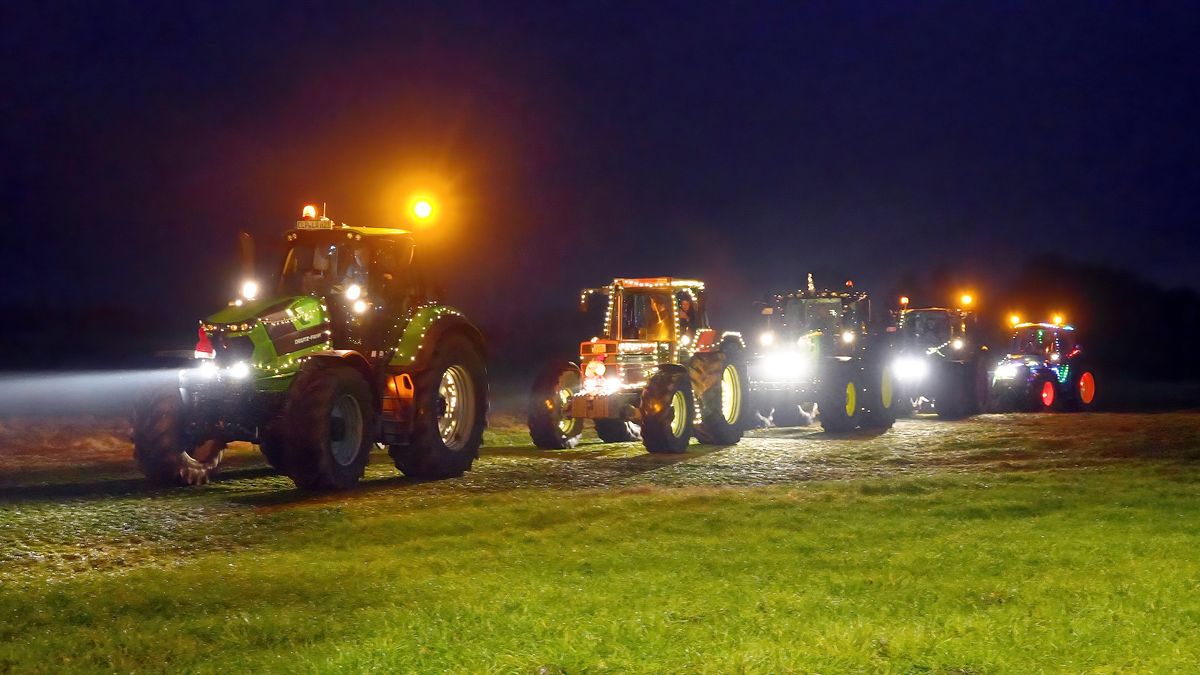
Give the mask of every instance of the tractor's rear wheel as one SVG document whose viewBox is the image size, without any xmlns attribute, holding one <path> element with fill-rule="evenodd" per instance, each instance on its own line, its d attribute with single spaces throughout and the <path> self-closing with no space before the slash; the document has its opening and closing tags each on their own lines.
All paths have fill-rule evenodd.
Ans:
<svg viewBox="0 0 1200 675">
<path fill-rule="evenodd" d="M 175 385 L 150 390 L 136 403 L 132 419 L 134 458 L 139 470 L 153 482 L 168 485 L 198 485 L 206 483 L 215 475 L 222 458 L 225 447 L 223 442 L 212 439 L 190 444 L 185 437 L 185 408 L 181 393 Z"/>
<path fill-rule="evenodd" d="M 1089 369 L 1082 369 L 1078 375 L 1072 379 L 1073 409 L 1080 411 L 1090 411 L 1094 409 L 1096 402 L 1097 387 L 1095 372 Z"/>
<path fill-rule="evenodd" d="M 857 428 L 861 421 L 861 403 L 857 369 L 849 364 L 838 363 L 827 368 L 822 384 L 818 404 L 822 426 L 825 431 L 833 433 L 842 433 L 851 431 Z"/>
<path fill-rule="evenodd" d="M 641 429 L 639 425 L 633 422 L 614 418 L 602 418 L 594 420 L 596 431 L 601 440 L 607 443 L 631 442 L 641 440 Z"/>
<path fill-rule="evenodd" d="M 411 444 L 389 446 L 389 453 L 398 469 L 412 478 L 445 478 L 459 476 L 470 469 L 478 454 L 487 415 L 487 379 L 483 357 L 471 341 L 459 335 L 449 335 L 437 344 L 428 366 L 414 375 L 415 403 L 414 433 Z"/>
<path fill-rule="evenodd" d="M 299 372 L 289 391 L 284 416 L 287 449 L 282 467 L 297 486 L 303 489 L 346 489 L 354 486 L 363 476 L 374 441 L 376 418 L 374 399 L 368 383 L 357 370 L 347 365 L 309 361 Z"/>
<path fill-rule="evenodd" d="M 648 451 L 654 453 L 678 453 L 685 452 L 693 432 L 693 414 L 694 404 L 690 379 L 686 370 L 680 367 L 662 368 L 651 377 L 642 395 L 641 406 L 643 442 Z"/>
<path fill-rule="evenodd" d="M 1028 412 L 1047 412 L 1055 409 L 1059 402 L 1059 393 L 1057 383 L 1052 376 L 1043 374 L 1036 377 L 1029 387 L 1025 404 Z"/>
<path fill-rule="evenodd" d="M 529 404 L 527 422 L 531 437 L 536 447 L 543 449 L 568 449 L 576 446 L 583 430 L 583 420 L 569 417 L 564 414 L 564 408 L 571 397 L 580 389 L 580 372 L 577 365 L 569 363 L 557 363 L 545 368 L 533 384 Z"/>
</svg>

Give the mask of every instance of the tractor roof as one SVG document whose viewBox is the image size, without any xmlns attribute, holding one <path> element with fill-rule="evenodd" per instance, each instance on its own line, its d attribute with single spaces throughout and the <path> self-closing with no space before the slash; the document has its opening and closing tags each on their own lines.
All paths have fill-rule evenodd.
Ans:
<svg viewBox="0 0 1200 675">
<path fill-rule="evenodd" d="M 297 221 L 295 226 L 288 235 L 306 232 L 343 232 L 352 233 L 356 235 L 376 237 L 385 236 L 404 236 L 411 235 L 410 231 L 399 228 L 381 227 L 370 227 L 350 226 L 343 223 L 339 224 L 326 217 L 303 218 Z"/>
<path fill-rule="evenodd" d="M 785 293 L 775 294 L 773 297 L 777 302 L 789 299 L 838 299 L 852 301 L 858 301 L 865 300 L 867 296 L 866 292 L 852 291 L 835 291 L 827 289 L 817 290 L 797 289 L 797 290 Z"/>
<path fill-rule="evenodd" d="M 583 293 L 607 293 L 614 289 L 686 290 L 703 291 L 705 286 L 704 282 L 698 280 L 667 277 L 653 277 L 651 278 L 616 278 L 606 286 L 584 290 Z"/>
<path fill-rule="evenodd" d="M 1035 327 L 1050 330 L 1060 330 L 1073 331 L 1074 327 L 1070 325 L 1059 324 L 1039 322 L 1023 322 L 1012 326 L 1013 330 L 1018 329 Z"/>
</svg>

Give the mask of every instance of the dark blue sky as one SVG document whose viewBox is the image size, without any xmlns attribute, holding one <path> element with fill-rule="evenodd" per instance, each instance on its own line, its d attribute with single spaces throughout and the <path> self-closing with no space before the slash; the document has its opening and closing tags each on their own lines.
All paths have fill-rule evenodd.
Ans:
<svg viewBox="0 0 1200 675">
<path fill-rule="evenodd" d="M 277 238 L 307 201 L 327 201 L 334 217 L 359 225 L 395 221 L 407 191 L 431 185 L 444 195 L 448 216 L 431 249 L 454 278 L 450 289 L 468 310 L 506 322 L 573 305 L 575 289 L 619 275 L 685 274 L 709 277 L 726 304 L 799 283 L 807 270 L 885 288 L 906 272 L 947 263 L 965 283 L 996 284 L 1034 253 L 1046 251 L 1127 267 L 1167 285 L 1200 286 L 1197 98 L 1199 11 L 1190 3 L 446 3 L 112 3 L 8 5 L 0 22 L 4 260 L 4 302 L 164 307 L 189 320 L 209 312 L 234 291 L 233 250 L 238 229 Z"/>
</svg>

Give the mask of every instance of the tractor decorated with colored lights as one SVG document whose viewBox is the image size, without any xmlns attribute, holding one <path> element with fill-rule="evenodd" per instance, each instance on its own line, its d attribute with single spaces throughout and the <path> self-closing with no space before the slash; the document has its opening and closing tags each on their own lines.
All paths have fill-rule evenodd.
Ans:
<svg viewBox="0 0 1200 675">
<path fill-rule="evenodd" d="M 1085 411 L 1093 409 L 1096 403 L 1097 383 L 1095 372 L 1077 339 L 1075 328 L 1064 323 L 1060 316 L 1048 323 L 1021 322 L 1013 316 L 1011 339 L 1007 354 L 996 366 L 991 379 L 991 396 L 1001 410 L 1036 411 Z"/>
<path fill-rule="evenodd" d="M 580 344 L 579 362 L 553 362 L 539 374 L 533 386 L 528 411 L 528 426 L 535 445 L 543 449 L 566 449 L 577 445 L 586 419 L 592 419 L 598 435 L 603 442 L 625 442 L 641 439 L 648 451 L 656 453 L 682 453 L 693 436 L 706 444 L 729 445 L 740 441 L 747 417 L 744 345 L 738 333 L 719 334 L 709 325 L 702 281 L 665 278 L 617 279 L 605 287 L 584 290 L 579 298 L 582 312 L 602 304 L 604 326 L 597 336 Z"/>
<path fill-rule="evenodd" d="M 807 289 L 776 295 L 760 306 L 764 325 L 757 338 L 757 347 L 749 366 L 751 400 L 760 418 L 769 426 L 795 426 L 810 423 L 815 416 L 827 432 L 846 432 L 858 429 L 887 429 L 895 423 L 892 372 L 886 359 L 887 349 L 883 331 L 872 323 L 867 294 L 855 291 L 849 281 L 844 291 L 816 290 L 810 275 Z"/>
<path fill-rule="evenodd" d="M 908 297 L 901 298 L 901 307 L 897 313 L 892 342 L 892 366 L 901 410 L 924 413 L 931 409 L 943 419 L 960 419 L 983 411 L 987 405 L 988 387 L 988 348 L 983 343 L 975 312 L 967 309 L 973 302 L 972 296 L 963 294 L 958 308 L 908 308 Z"/>
<path fill-rule="evenodd" d="M 226 444 L 237 440 L 257 444 L 269 463 L 306 490 L 351 488 L 362 477 L 373 445 L 385 444 L 398 470 L 412 477 L 432 478 L 462 475 L 477 456 L 488 407 L 483 335 L 459 312 L 437 301 L 422 276 L 413 235 L 402 229 L 339 225 L 308 207 L 285 237 L 282 263 L 273 283 L 245 280 L 238 299 L 200 323 L 193 366 L 180 371 L 178 384 L 148 393 L 133 411 L 134 458 L 145 475 L 162 483 L 195 484 L 207 482 L 219 466 Z M 243 248 L 248 272 L 252 269 L 253 246 Z"/>
</svg>

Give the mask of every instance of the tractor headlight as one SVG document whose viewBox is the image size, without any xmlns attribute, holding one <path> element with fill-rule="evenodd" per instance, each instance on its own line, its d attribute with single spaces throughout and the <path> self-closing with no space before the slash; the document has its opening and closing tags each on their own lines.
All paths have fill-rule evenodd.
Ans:
<svg viewBox="0 0 1200 675">
<path fill-rule="evenodd" d="M 962 350 L 965 345 L 964 341 L 960 338 L 956 338 L 951 341 L 951 345 L 952 349 L 957 350 Z"/>
<path fill-rule="evenodd" d="M 764 358 L 761 363 L 761 375 L 766 378 L 773 379 L 788 380 L 801 378 L 809 372 L 811 364 L 808 355 L 802 352 L 791 351 L 772 354 Z"/>
<path fill-rule="evenodd" d="M 895 360 L 892 367 L 897 379 L 904 381 L 918 381 L 923 379 L 929 375 L 929 364 L 927 360 L 921 358 L 911 357 L 902 357 Z"/>
<path fill-rule="evenodd" d="M 357 284 L 351 284 L 346 287 L 344 294 L 347 300 L 353 301 L 358 300 L 362 295 L 362 287 Z"/>
<path fill-rule="evenodd" d="M 246 300 L 251 301 L 256 298 L 260 290 L 258 282 L 254 280 L 245 280 L 242 284 L 240 290 L 241 297 Z"/>
<path fill-rule="evenodd" d="M 759 337 L 759 341 L 761 345 L 765 346 L 769 346 L 773 344 L 775 337 L 773 332 L 767 331 L 762 333 Z"/>
<path fill-rule="evenodd" d="M 855 333 L 851 331 L 844 331 L 841 336 L 842 342 L 848 344 L 855 342 L 856 337 Z"/>
<path fill-rule="evenodd" d="M 244 379 L 250 375 L 250 366 L 245 362 L 239 361 L 231 366 L 228 371 L 229 375 L 232 379 Z"/>
<path fill-rule="evenodd" d="M 995 379 L 1013 379 L 1017 377 L 1020 367 L 1018 364 L 1003 364 L 998 366 L 995 371 Z"/>
</svg>

